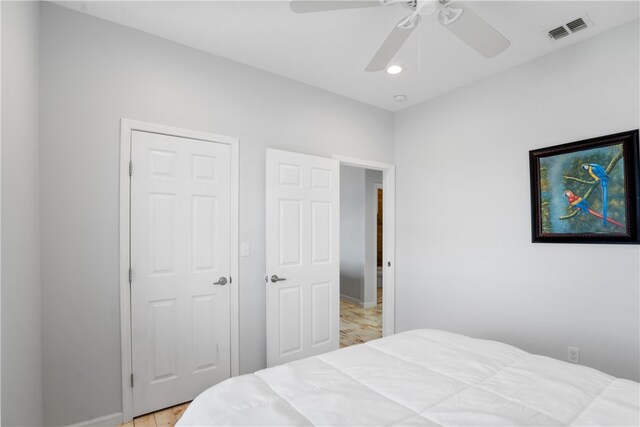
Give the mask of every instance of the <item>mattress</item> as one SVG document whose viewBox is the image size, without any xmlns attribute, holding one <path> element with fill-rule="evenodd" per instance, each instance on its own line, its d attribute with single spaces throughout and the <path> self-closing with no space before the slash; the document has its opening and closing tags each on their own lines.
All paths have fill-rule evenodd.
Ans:
<svg viewBox="0 0 640 427">
<path fill-rule="evenodd" d="M 640 425 L 639 384 L 630 380 L 619 379 L 590 368 L 532 354 L 502 343 L 477 339 L 437 330 L 413 330 L 227 380 L 205 391 L 195 399 L 178 422 L 179 426 L 246 425 L 321 425 L 362 426 L 385 425 L 431 426 L 444 425 L 480 425 L 501 426 L 528 425 L 549 426 L 553 425 L 602 426 Z"/>
</svg>

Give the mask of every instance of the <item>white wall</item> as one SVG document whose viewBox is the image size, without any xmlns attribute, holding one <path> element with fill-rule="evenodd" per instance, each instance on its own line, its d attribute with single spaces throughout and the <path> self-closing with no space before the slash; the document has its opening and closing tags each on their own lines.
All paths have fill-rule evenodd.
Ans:
<svg viewBox="0 0 640 427">
<path fill-rule="evenodd" d="M 365 238 L 365 169 L 347 166 L 340 166 L 340 294 L 361 302 L 364 300 Z"/>
<path fill-rule="evenodd" d="M 242 374 L 265 367 L 264 202 L 265 148 L 270 147 L 324 156 L 336 154 L 387 162 L 393 162 L 393 114 L 333 94 L 98 19 L 93 18 L 44 2 L 41 9 L 41 191 L 44 352 L 44 418 L 46 425 L 64 425 L 121 411 L 118 258 L 119 120 L 123 117 L 238 137 L 240 141 L 240 241 L 251 243 L 251 257 L 240 259 L 240 366 Z"/>
<path fill-rule="evenodd" d="M 639 380 L 640 313 L 639 304 L 640 247 L 636 246 L 559 244 L 531 244 L 528 150 L 639 128 L 639 29 L 637 21 L 396 114 L 397 218 L 397 326 L 400 331 L 420 327 L 443 329 L 514 344 L 534 353 L 565 359 L 568 345 L 580 347 L 581 362 L 614 375 Z"/>
<path fill-rule="evenodd" d="M 37 2 L 12 2 L 2 1 L 2 27 L 2 76 L 2 160 L 1 168 L 2 198 L 1 216 L 2 226 L 1 242 L 2 248 L 2 308 L 2 367 L 2 425 L 21 425 L 30 426 L 43 425 L 42 401 L 42 342 L 41 305 L 38 164 L 38 81 L 39 7 Z"/>
</svg>

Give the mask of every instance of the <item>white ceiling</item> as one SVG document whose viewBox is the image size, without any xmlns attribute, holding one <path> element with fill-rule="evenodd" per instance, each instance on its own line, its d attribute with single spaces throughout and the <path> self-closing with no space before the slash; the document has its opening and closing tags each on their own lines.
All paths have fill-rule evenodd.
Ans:
<svg viewBox="0 0 640 427">
<path fill-rule="evenodd" d="M 398 76 L 389 76 L 385 72 L 367 73 L 364 68 L 395 23 L 410 12 L 400 5 L 305 14 L 294 14 L 286 1 L 235 1 L 157 1 L 125 2 L 109 1 L 55 2 L 60 5 L 230 59 L 391 111 L 397 111 L 516 65 L 588 38 L 622 24 L 639 18 L 639 2 L 633 1 L 471 1 L 464 2 L 511 41 L 511 46 L 503 53 L 492 59 L 484 59 L 436 22 L 435 16 L 426 16 L 393 61 L 405 66 L 405 71 Z M 596 26 L 557 41 L 550 41 L 544 32 L 587 14 Z M 394 102 L 393 95 L 404 94 L 408 98 L 402 103 Z"/>
</svg>

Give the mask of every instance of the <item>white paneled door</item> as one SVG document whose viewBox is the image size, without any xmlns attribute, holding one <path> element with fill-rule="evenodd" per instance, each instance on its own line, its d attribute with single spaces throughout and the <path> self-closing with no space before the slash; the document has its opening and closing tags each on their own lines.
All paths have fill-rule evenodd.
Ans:
<svg viewBox="0 0 640 427">
<path fill-rule="evenodd" d="M 133 131 L 131 154 L 133 169 L 131 180 L 131 313 L 133 389 L 133 416 L 143 414 L 190 400 L 207 388 L 230 377 L 230 145 L 146 132 Z"/>
<path fill-rule="evenodd" d="M 271 149 L 267 149 L 266 171 L 266 270 L 267 364 L 271 366 L 337 349 L 339 345 L 339 164 L 336 160 Z"/>
</svg>

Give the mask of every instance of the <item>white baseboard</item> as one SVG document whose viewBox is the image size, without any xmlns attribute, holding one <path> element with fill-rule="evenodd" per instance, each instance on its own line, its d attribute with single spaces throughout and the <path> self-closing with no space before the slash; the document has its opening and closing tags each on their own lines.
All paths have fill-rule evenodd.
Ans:
<svg viewBox="0 0 640 427">
<path fill-rule="evenodd" d="M 340 299 L 345 301 L 348 302 L 358 305 L 358 306 L 362 306 L 362 305 L 361 301 L 356 298 L 348 296 L 349 295 L 340 294 Z"/>
<path fill-rule="evenodd" d="M 88 420 L 68 426 L 69 427 L 113 427 L 120 426 L 123 420 L 123 416 L 122 412 L 119 412 Z"/>
<path fill-rule="evenodd" d="M 361 301 L 356 298 L 352 297 L 342 294 L 340 294 L 340 299 L 357 305 L 360 307 L 367 308 L 375 307 L 377 304 L 377 302 L 366 302 L 366 303 Z"/>
</svg>

